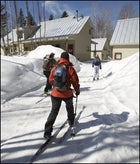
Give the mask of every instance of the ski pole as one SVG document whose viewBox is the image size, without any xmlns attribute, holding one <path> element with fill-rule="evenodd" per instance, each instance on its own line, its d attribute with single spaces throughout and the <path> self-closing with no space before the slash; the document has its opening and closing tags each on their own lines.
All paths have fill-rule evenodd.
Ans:
<svg viewBox="0 0 140 164">
<path fill-rule="evenodd" d="M 35 103 L 37 104 L 42 101 L 46 98 L 48 97 L 46 96 L 42 98 Z"/>
<path fill-rule="evenodd" d="M 76 116 L 77 107 L 78 97 L 76 94 L 76 99 L 75 110 L 74 115 Z"/>
<path fill-rule="evenodd" d="M 76 94 L 76 101 L 74 115 L 74 123 L 72 127 L 71 128 L 72 131 L 71 132 L 72 139 L 75 135 L 75 129 L 74 131 L 76 120 L 76 116 L 77 106 L 78 96 Z"/>
<path fill-rule="evenodd" d="M 103 72 L 101 68 L 100 70 L 102 78 L 104 78 Z"/>
</svg>

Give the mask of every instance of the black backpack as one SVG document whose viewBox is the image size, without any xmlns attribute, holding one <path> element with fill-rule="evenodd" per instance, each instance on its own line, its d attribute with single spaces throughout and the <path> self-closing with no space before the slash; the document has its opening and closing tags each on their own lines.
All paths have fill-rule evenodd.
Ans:
<svg viewBox="0 0 140 164">
<path fill-rule="evenodd" d="M 97 65 L 101 65 L 99 64 L 101 63 L 99 58 L 95 58 L 95 63 L 93 64 Z"/>
<path fill-rule="evenodd" d="M 61 91 L 65 91 L 67 89 L 66 86 L 66 65 L 57 65 L 55 70 L 54 73 L 54 77 L 53 88 L 54 86 L 57 90 Z"/>
<path fill-rule="evenodd" d="M 51 59 L 45 59 L 43 63 L 43 64 L 42 68 L 47 71 L 50 71 L 53 66 L 53 60 Z"/>
</svg>

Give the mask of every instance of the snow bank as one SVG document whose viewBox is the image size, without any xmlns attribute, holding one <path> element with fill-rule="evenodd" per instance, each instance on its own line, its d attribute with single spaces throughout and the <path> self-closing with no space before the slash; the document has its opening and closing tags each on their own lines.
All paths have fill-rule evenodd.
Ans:
<svg viewBox="0 0 140 164">
<path fill-rule="evenodd" d="M 28 60 L 27 58 L 23 57 L 15 57 L 1 56 L 1 77 L 2 75 L 1 82 L 1 86 L 2 90 L 1 91 L 1 95 L 2 101 L 7 100 L 8 100 L 15 97 L 15 96 L 19 96 L 21 94 L 25 93 L 29 90 L 40 85 L 41 81 L 44 83 L 42 69 L 39 74 L 40 64 L 41 66 L 42 62 L 41 63 L 37 60 L 36 59 L 32 59 Z"/>
<path fill-rule="evenodd" d="M 47 55 L 48 53 L 48 55 L 53 52 L 55 54 L 55 58 L 57 61 L 60 57 L 62 52 L 64 52 L 64 50 L 60 48 L 55 47 L 51 45 L 42 45 L 40 46 L 39 46 L 34 50 L 30 52 L 27 56 L 27 57 L 32 58 L 43 59 L 43 57 Z M 79 62 L 76 58 L 76 57 L 70 54 L 69 53 L 70 58 L 70 62 L 72 62 L 76 71 L 78 72 L 80 71 L 80 67 Z"/>
<path fill-rule="evenodd" d="M 10 99 L 25 93 L 29 90 L 30 90 L 40 85 L 42 85 L 46 83 L 46 79 L 44 75 L 43 74 L 42 66 L 43 62 L 43 58 L 46 54 L 50 54 L 51 52 L 55 53 L 55 59 L 57 60 L 59 59 L 61 54 L 64 50 L 54 47 L 50 45 L 43 45 L 38 47 L 34 50 L 30 52 L 27 56 L 1 56 L 2 65 L 1 69 L 1 73 L 2 77 L 1 84 L 2 89 L 1 94 L 2 102 L 6 101 Z M 73 64 L 76 71 L 79 72 L 80 70 L 79 61 L 73 56 L 69 54 L 70 56 L 70 60 Z"/>
<path fill-rule="evenodd" d="M 114 63 L 112 67 L 112 71 L 114 75 L 113 77 L 112 75 L 112 79 L 111 88 L 112 88 L 114 93 L 119 100 L 125 104 L 125 106 L 130 107 L 128 108 L 132 109 L 137 112 L 137 108 L 139 103 L 139 96 L 137 91 L 139 90 L 139 56 L 139 52 L 138 52 L 133 55 L 123 59 L 124 60 L 118 61 L 114 61 Z M 133 87 L 136 86 L 138 87 Z M 132 103 L 135 102 L 137 103 Z"/>
</svg>

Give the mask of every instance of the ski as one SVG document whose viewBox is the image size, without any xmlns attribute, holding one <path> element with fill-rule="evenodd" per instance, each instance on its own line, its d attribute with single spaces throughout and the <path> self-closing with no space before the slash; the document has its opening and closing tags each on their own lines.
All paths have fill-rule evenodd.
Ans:
<svg viewBox="0 0 140 164">
<path fill-rule="evenodd" d="M 74 125 L 71 127 L 70 125 L 64 134 L 60 139 L 58 143 L 62 143 L 66 138 L 69 134 L 70 132 L 71 134 L 70 135 L 72 138 L 72 140 L 75 135 L 76 135 L 75 130 L 76 127 L 74 126 L 76 126 L 81 115 L 85 108 L 85 106 L 83 106 L 82 110 L 81 110 L 75 119 Z"/>
<path fill-rule="evenodd" d="M 54 140 L 62 129 L 67 123 L 67 119 L 56 131 L 49 140 L 46 140 L 40 147 L 37 151 L 32 157 L 30 161 L 30 163 L 34 162 L 47 148 Z"/>
</svg>

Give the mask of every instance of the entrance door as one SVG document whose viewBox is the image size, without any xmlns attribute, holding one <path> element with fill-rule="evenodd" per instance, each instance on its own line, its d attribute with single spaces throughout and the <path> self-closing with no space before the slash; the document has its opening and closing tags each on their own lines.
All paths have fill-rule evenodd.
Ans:
<svg viewBox="0 0 140 164">
<path fill-rule="evenodd" d="M 68 52 L 73 55 L 74 53 L 74 48 L 73 44 L 68 44 Z"/>
</svg>

